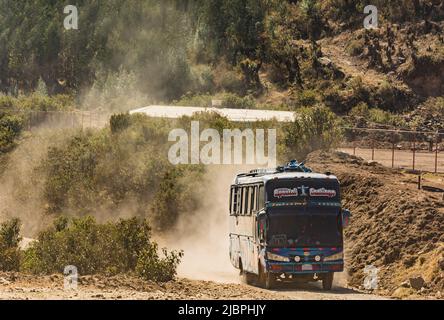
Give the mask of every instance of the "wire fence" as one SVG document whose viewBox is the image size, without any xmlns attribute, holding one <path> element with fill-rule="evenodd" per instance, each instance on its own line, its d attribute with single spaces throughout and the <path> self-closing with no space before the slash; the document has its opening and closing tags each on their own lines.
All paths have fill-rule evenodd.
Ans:
<svg viewBox="0 0 444 320">
<path fill-rule="evenodd" d="M 79 128 L 83 129 L 90 128 L 101 128 L 106 126 L 109 122 L 111 114 L 99 111 L 83 111 L 79 110 L 67 111 L 47 111 L 25 110 L 13 110 L 10 109 L 6 110 L 0 110 L 0 113 L 3 112 L 20 116 L 23 122 L 23 127 L 31 131 L 38 128 L 44 127 L 48 127 L 57 129 L 70 128 L 74 129 Z"/>
<path fill-rule="evenodd" d="M 440 132 L 376 129 L 358 128 L 345 128 L 345 140 L 339 149 L 341 151 L 364 158 L 366 160 L 378 162 L 391 168 L 408 169 L 415 171 L 424 171 L 438 173 L 444 173 L 444 133 Z"/>
</svg>

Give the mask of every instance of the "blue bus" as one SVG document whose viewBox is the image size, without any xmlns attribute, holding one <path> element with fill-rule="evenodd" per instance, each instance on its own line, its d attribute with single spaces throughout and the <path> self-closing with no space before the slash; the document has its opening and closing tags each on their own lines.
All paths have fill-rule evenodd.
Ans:
<svg viewBox="0 0 444 320">
<path fill-rule="evenodd" d="M 245 282 L 249 284 L 259 285 L 268 289 L 273 288 L 277 282 L 297 282 L 322 281 L 324 290 L 331 290 L 335 272 L 342 272 L 344 267 L 343 229 L 347 224 L 350 217 L 350 211 L 342 209 L 339 180 L 329 173 L 322 174 L 314 173 L 302 163 L 293 160 L 286 165 L 272 170 L 253 170 L 248 173 L 238 174 L 231 188 L 230 197 L 230 260 L 234 267 L 238 269 Z"/>
</svg>

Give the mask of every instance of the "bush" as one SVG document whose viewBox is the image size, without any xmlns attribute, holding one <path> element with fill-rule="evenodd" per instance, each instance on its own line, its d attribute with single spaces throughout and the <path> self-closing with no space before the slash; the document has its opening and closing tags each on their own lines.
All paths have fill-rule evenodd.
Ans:
<svg viewBox="0 0 444 320">
<path fill-rule="evenodd" d="M 58 111 L 67 110 L 71 109 L 74 105 L 74 101 L 72 97 L 68 95 L 59 95 L 49 96 L 37 93 L 34 93 L 26 96 L 22 96 L 14 97 L 0 94 L 0 110 L 4 110 L 13 109 L 24 111 Z"/>
<path fill-rule="evenodd" d="M 353 97 L 356 101 L 360 101 L 367 102 L 369 101 L 371 95 L 368 88 L 367 87 L 363 82 L 362 78 L 358 76 L 359 77 L 353 78 L 352 78 L 348 84 L 348 88 L 351 89 Z"/>
<path fill-rule="evenodd" d="M 384 82 L 376 91 L 375 98 L 377 99 L 378 105 L 381 108 L 385 110 L 390 110 L 394 111 L 401 100 L 401 97 L 398 96 L 398 92 L 396 88 L 390 83 L 388 82 Z"/>
<path fill-rule="evenodd" d="M 350 42 L 346 49 L 348 53 L 349 54 L 353 56 L 358 56 L 363 53 L 364 49 L 364 43 L 363 39 L 356 39 L 351 41 Z"/>
<path fill-rule="evenodd" d="M 310 107 L 314 106 L 319 102 L 318 99 L 319 95 L 317 91 L 315 90 L 310 90 L 306 89 L 308 90 L 303 90 L 297 93 L 297 105 L 303 107 Z"/>
<path fill-rule="evenodd" d="M 367 120 L 369 119 L 370 115 L 370 111 L 368 106 L 365 102 L 361 102 L 350 110 L 349 115 L 350 116 L 356 119 L 359 118 L 363 118 Z"/>
<path fill-rule="evenodd" d="M 333 86 L 328 88 L 322 93 L 323 103 L 328 107 L 334 112 L 338 114 L 342 114 L 348 111 L 350 107 L 349 106 L 347 102 L 342 95 L 339 87 L 335 86 Z"/>
<path fill-rule="evenodd" d="M 110 119 L 110 128 L 112 133 L 117 133 L 121 131 L 122 131 L 130 126 L 130 122 L 131 116 L 127 113 L 123 113 L 119 114 L 113 114 Z"/>
<path fill-rule="evenodd" d="M 161 258 L 158 253 L 158 249 L 156 244 L 144 249 L 141 253 L 138 260 L 137 264 L 136 269 L 137 274 L 145 279 L 150 280 L 161 282 L 166 282 L 171 280 L 175 278 L 177 268 L 183 255 L 183 251 L 177 252 L 169 252 L 164 248 L 163 250 L 162 248 L 163 258 Z"/>
<path fill-rule="evenodd" d="M 164 259 L 159 255 L 157 243 L 151 242 L 151 230 L 146 220 L 134 218 L 127 220 L 120 220 L 116 223 L 97 224 L 93 217 L 87 216 L 86 217 L 69 219 L 65 217 L 61 217 L 55 220 L 53 226 L 38 235 L 38 241 L 34 242 L 25 252 L 22 266 L 22 270 L 38 274 L 48 274 L 62 272 L 67 265 L 73 265 L 77 267 L 80 274 L 102 274 L 111 275 L 122 273 L 135 272 L 147 280 L 166 282 L 175 278 L 177 267 L 182 256 L 182 252 L 169 252 L 163 248 Z"/>
<path fill-rule="evenodd" d="M 373 108 L 369 110 L 369 120 L 376 123 L 399 127 L 400 126 L 405 128 L 406 124 L 405 120 L 401 116 L 382 110 L 378 108 Z"/>
<path fill-rule="evenodd" d="M 196 207 L 197 194 L 190 192 L 198 183 L 203 172 L 200 167 L 191 165 L 183 167 L 172 165 L 167 158 L 169 148 L 168 135 L 170 129 L 180 127 L 189 128 L 190 122 L 180 126 L 175 120 L 155 119 L 140 115 L 115 115 L 112 121 L 112 132 L 108 129 L 78 133 L 62 144 L 49 148 L 47 155 L 40 164 L 40 171 L 44 179 L 44 194 L 48 212 L 58 214 L 68 212 L 74 215 L 81 215 L 85 212 L 105 212 L 111 216 L 119 216 L 123 210 L 139 216 L 149 217 L 153 227 L 161 228 L 172 225 L 180 213 L 192 210 Z M 175 193 L 162 193 L 170 184 Z M 162 208 L 174 208 L 171 211 Z M 159 214 L 168 216 L 159 218 Z"/>
<path fill-rule="evenodd" d="M 22 238 L 20 236 L 20 219 L 13 219 L 0 224 L 0 271 L 18 271 L 20 266 L 20 261 L 21 255 L 19 247 L 19 244 Z"/>
<path fill-rule="evenodd" d="M 228 92 L 233 92 L 238 94 L 242 94 L 246 91 L 245 85 L 242 78 L 236 71 L 232 70 L 224 70 L 220 71 L 219 69 L 220 74 L 219 77 L 216 73 L 215 80 L 215 84 L 219 89 L 224 90 Z"/>
<path fill-rule="evenodd" d="M 7 152 L 14 148 L 16 144 L 15 140 L 18 138 L 22 130 L 24 123 L 23 116 L 19 115 L 15 115 L 6 113 L 0 111 L 0 153 Z"/>
<path fill-rule="evenodd" d="M 225 93 L 222 99 L 222 105 L 227 108 L 242 109 L 255 109 L 256 107 L 256 103 L 254 99 L 248 96 L 244 97 L 239 97 L 238 95 L 230 93 Z"/>
<path fill-rule="evenodd" d="M 195 95 L 191 93 L 188 93 L 182 97 L 178 100 L 173 102 L 174 105 L 181 106 L 187 106 L 206 107 L 210 107 L 212 104 L 212 96 L 208 94 L 203 94 Z"/>
<path fill-rule="evenodd" d="M 292 123 L 285 126 L 284 129 L 286 150 L 289 157 L 294 158 L 303 159 L 311 152 L 317 150 L 328 150 L 337 146 L 342 137 L 342 131 L 339 126 L 339 120 L 326 106 L 319 106 L 312 108 L 302 108 L 298 111 L 296 120 Z"/>
</svg>

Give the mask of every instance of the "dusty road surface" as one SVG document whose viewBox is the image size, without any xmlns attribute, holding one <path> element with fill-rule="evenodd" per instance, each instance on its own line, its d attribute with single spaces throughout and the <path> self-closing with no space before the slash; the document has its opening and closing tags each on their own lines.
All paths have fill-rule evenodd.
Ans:
<svg viewBox="0 0 444 320">
<path fill-rule="evenodd" d="M 97 276 L 90 276 L 80 277 L 77 290 L 64 290 L 64 279 L 62 275 L 56 275 L 39 277 L 14 273 L 0 273 L 0 299 L 43 300 L 76 299 L 74 300 L 93 299 L 156 300 L 183 299 L 199 300 L 204 299 L 222 299 L 271 300 L 289 300 L 316 299 L 329 300 L 333 299 L 344 300 L 369 299 L 383 299 L 377 296 L 363 293 L 342 287 L 337 287 L 330 292 L 322 291 L 318 284 L 301 285 L 296 288 L 282 285 L 277 289 L 270 291 L 242 284 L 230 283 L 219 283 L 208 281 L 182 279 L 164 284 L 157 284 L 129 276 L 115 276 L 111 277 Z"/>
</svg>

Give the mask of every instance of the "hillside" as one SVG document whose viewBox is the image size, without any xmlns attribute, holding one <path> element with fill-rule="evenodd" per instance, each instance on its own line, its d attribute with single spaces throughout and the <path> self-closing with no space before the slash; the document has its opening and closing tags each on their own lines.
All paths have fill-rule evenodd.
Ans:
<svg viewBox="0 0 444 320">
<path fill-rule="evenodd" d="M 335 172 L 341 182 L 345 206 L 353 212 L 352 222 L 346 233 L 346 244 L 350 261 L 348 268 L 349 284 L 357 287 L 361 286 L 365 277 L 364 266 L 371 264 L 379 269 L 379 292 L 401 298 L 413 295 L 434 296 L 440 298 L 444 288 L 444 233 L 444 206 L 442 200 L 442 194 L 418 189 L 415 177 L 401 171 L 389 169 L 378 164 L 367 162 L 360 158 L 341 153 L 330 154 L 317 151 L 309 156 L 308 162 L 315 170 Z M 411 285 L 419 276 L 423 282 L 417 287 Z"/>
<path fill-rule="evenodd" d="M 224 99 L 226 106 L 241 108 L 250 107 L 295 110 L 301 106 L 326 105 L 340 116 L 354 115 L 346 119 L 353 124 L 357 123 L 356 114 L 366 122 L 380 122 L 384 125 L 423 129 L 439 127 L 438 120 L 431 124 L 427 122 L 428 113 L 437 111 L 442 118 L 443 102 L 444 47 L 443 30 L 444 9 L 441 1 L 417 0 L 377 1 L 379 30 L 365 30 L 363 26 L 365 2 L 361 1 L 331 0 L 326 1 L 306 0 L 269 1 L 210 0 L 164 1 L 152 0 L 130 5 L 120 0 L 104 4 L 89 2 L 79 5 L 79 30 L 64 30 L 63 25 L 63 2 L 56 0 L 42 7 L 39 0 L 12 3 L 5 0 L 0 2 L 0 37 L 5 46 L 0 47 L 0 93 L 27 94 L 37 90 L 51 94 L 70 94 L 84 108 L 116 110 L 127 110 L 137 105 L 153 103 L 208 104 L 214 97 Z M 365 108 L 389 113 L 395 116 L 366 117 Z"/>
</svg>

